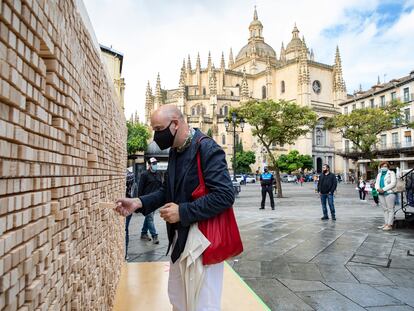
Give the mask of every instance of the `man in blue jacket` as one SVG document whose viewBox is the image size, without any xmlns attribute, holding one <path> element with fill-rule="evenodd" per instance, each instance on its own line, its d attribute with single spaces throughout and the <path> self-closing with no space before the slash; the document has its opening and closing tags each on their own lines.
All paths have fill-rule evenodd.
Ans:
<svg viewBox="0 0 414 311">
<path fill-rule="evenodd" d="M 260 175 L 261 188 L 262 192 L 262 198 L 261 205 L 260 209 L 264 209 L 265 207 L 266 194 L 268 193 L 269 194 L 270 202 L 272 210 L 276 209 L 275 208 L 275 206 L 272 189 L 274 182 L 274 178 L 272 173 L 268 172 L 268 170 L 265 166 L 264 171 L 265 172 Z"/>
<path fill-rule="evenodd" d="M 167 173 L 163 185 L 159 190 L 135 199 L 118 199 L 116 210 L 125 217 L 135 211 L 139 211 L 146 215 L 161 207 L 160 212 L 161 217 L 166 221 L 169 244 L 167 253 L 171 248 L 171 260 L 168 291 L 173 310 L 182 311 L 186 310 L 185 303 L 185 292 L 182 285 L 179 264 L 179 258 L 185 246 L 190 226 L 192 223 L 211 218 L 217 215 L 233 205 L 234 195 L 232 182 L 228 170 L 224 151 L 213 139 L 204 139 L 199 143 L 199 138 L 205 135 L 198 130 L 192 128 L 186 123 L 180 110 L 174 105 L 163 105 L 151 115 L 151 125 L 154 131 L 154 140 L 161 149 L 170 149 Z M 199 296 L 197 310 L 220 310 L 223 273 L 223 262 L 212 265 L 206 266 L 204 280 Z M 190 196 L 199 184 L 196 156 L 198 148 L 200 148 L 202 171 L 209 193 L 193 202 Z"/>
</svg>

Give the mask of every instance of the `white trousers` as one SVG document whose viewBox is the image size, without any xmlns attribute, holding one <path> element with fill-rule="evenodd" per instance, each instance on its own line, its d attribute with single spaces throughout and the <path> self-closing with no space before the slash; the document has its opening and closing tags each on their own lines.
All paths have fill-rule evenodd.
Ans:
<svg viewBox="0 0 414 311">
<path fill-rule="evenodd" d="M 224 263 L 222 263 L 206 266 L 205 267 L 205 274 L 203 284 L 200 291 L 197 307 L 195 311 L 221 311 L 221 301 L 223 278 Z M 178 259 L 175 263 L 170 262 L 169 278 L 168 283 L 168 293 L 170 301 L 173 307 L 173 311 L 194 311 L 192 310 L 186 310 L 185 293 L 181 276 L 181 272 Z"/>
<path fill-rule="evenodd" d="M 382 207 L 383 207 L 384 215 L 384 224 L 392 226 L 393 224 L 394 219 L 395 199 L 395 195 L 396 194 L 393 193 L 386 195 L 379 195 L 379 201 Z"/>
</svg>

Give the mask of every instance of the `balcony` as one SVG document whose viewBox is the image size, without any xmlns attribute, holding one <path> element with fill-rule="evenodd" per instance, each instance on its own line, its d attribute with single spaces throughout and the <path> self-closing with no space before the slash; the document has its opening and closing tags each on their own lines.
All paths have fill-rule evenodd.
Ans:
<svg viewBox="0 0 414 311">
<path fill-rule="evenodd" d="M 389 155 L 398 154 L 406 152 L 414 152 L 414 142 L 396 142 L 388 144 L 383 144 L 379 143 L 371 148 L 374 155 Z M 336 149 L 335 153 L 342 156 L 352 158 L 363 158 L 365 154 L 360 151 L 353 148 L 346 148 L 344 149 Z"/>
<path fill-rule="evenodd" d="M 189 100 L 208 100 L 210 99 L 210 95 L 188 95 L 187 98 Z"/>
<path fill-rule="evenodd" d="M 209 116 L 195 115 L 197 116 L 188 116 L 187 119 L 188 123 L 200 123 L 198 122 L 209 123 L 209 124 L 213 123 L 213 118 Z"/>
<path fill-rule="evenodd" d="M 240 96 L 236 96 L 224 95 L 218 95 L 217 98 L 219 100 L 223 100 L 238 101 L 240 100 Z"/>
</svg>

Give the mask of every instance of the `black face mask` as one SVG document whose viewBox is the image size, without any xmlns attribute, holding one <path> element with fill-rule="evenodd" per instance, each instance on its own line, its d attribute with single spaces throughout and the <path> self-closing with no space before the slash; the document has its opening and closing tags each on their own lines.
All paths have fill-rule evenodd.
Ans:
<svg viewBox="0 0 414 311">
<path fill-rule="evenodd" d="M 173 135 L 170 130 L 170 127 L 172 123 L 172 120 L 170 123 L 165 129 L 157 131 L 154 132 L 154 140 L 161 150 L 164 150 L 168 148 L 172 147 L 177 132 Z"/>
</svg>

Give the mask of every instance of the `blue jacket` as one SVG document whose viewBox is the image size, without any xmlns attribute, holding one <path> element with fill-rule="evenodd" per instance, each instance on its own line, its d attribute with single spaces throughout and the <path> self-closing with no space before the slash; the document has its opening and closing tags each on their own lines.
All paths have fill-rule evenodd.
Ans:
<svg viewBox="0 0 414 311">
<path fill-rule="evenodd" d="M 191 195 L 199 183 L 196 156 L 198 146 L 197 142 L 201 136 L 206 136 L 197 129 L 193 138 L 191 144 L 185 152 L 190 152 L 190 160 L 184 170 L 180 171 L 180 175 L 176 177 L 175 159 L 176 155 L 176 150 L 171 148 L 169 158 L 167 173 L 164 183 L 159 190 L 147 195 L 140 197 L 144 208 L 137 210 L 147 215 L 170 201 L 179 204 L 180 223 L 172 224 L 167 223 L 167 230 L 169 242 L 168 250 L 170 249 L 176 230 L 178 231 L 178 238 L 171 255 L 173 263 L 177 260 L 184 249 L 188 235 L 189 227 L 192 223 L 213 217 L 233 205 L 234 201 L 234 192 L 232 182 L 229 174 L 224 152 L 220 146 L 212 139 L 208 138 L 201 141 L 200 146 L 202 170 L 206 186 L 209 190 L 208 194 L 192 202 Z"/>
<path fill-rule="evenodd" d="M 265 186 L 269 186 L 273 185 L 274 181 L 274 179 L 273 174 L 272 174 L 269 172 L 265 172 L 260 175 L 261 186 L 263 187 Z"/>
</svg>

